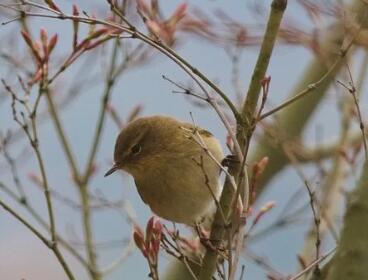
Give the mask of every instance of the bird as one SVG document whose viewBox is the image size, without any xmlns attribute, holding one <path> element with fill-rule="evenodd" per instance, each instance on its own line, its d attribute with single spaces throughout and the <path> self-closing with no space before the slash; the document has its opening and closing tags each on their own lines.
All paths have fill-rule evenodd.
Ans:
<svg viewBox="0 0 368 280">
<path fill-rule="evenodd" d="M 110 175 L 118 170 L 122 170 L 132 175 L 139 194 L 144 203 L 148 205 L 154 214 L 166 220 L 174 222 L 193 226 L 202 221 L 207 217 L 212 215 L 216 209 L 215 202 L 221 195 L 222 187 L 220 180 L 221 162 L 224 157 L 221 145 L 217 139 L 208 131 L 190 123 L 180 121 L 172 117 L 161 115 L 142 117 L 130 122 L 119 134 L 116 140 L 114 152 L 114 165 L 106 172 L 105 177 Z"/>
</svg>

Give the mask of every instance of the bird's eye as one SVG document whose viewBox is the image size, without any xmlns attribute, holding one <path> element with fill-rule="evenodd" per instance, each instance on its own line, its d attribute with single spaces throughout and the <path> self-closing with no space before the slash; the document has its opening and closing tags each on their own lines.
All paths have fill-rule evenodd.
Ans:
<svg viewBox="0 0 368 280">
<path fill-rule="evenodd" d="M 134 145 L 131 149 L 132 154 L 136 155 L 140 153 L 141 149 L 141 146 L 139 144 L 135 144 L 137 145 Z"/>
</svg>

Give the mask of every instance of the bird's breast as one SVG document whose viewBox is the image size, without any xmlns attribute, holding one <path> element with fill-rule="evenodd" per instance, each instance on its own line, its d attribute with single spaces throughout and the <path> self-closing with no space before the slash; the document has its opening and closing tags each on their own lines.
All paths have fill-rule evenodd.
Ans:
<svg viewBox="0 0 368 280">
<path fill-rule="evenodd" d="M 214 201 L 211 192 L 218 196 L 220 192 L 219 178 L 219 167 L 207 159 L 203 160 L 203 168 L 199 168 L 194 158 L 183 158 L 163 166 L 158 164 L 152 166 L 143 173 L 145 175 L 135 178 L 137 189 L 143 201 L 148 204 L 154 213 L 161 217 L 174 222 L 192 224 L 201 217 L 201 216 Z"/>
</svg>

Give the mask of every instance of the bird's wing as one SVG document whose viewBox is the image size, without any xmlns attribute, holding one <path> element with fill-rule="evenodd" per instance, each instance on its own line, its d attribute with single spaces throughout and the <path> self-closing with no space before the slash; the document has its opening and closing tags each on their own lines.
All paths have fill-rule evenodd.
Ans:
<svg viewBox="0 0 368 280">
<path fill-rule="evenodd" d="M 193 132 L 197 131 L 201 136 L 206 137 L 212 137 L 213 135 L 212 133 L 202 128 L 198 127 L 197 127 L 189 123 L 183 123 L 182 127 L 189 130 Z"/>
</svg>

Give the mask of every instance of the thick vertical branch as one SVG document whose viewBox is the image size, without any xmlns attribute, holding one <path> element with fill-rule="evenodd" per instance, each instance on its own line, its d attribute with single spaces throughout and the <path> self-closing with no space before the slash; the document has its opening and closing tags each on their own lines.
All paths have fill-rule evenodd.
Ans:
<svg viewBox="0 0 368 280">
<path fill-rule="evenodd" d="M 329 27 L 329 31 L 324 37 L 320 44 L 320 49 L 323 54 L 323 60 L 321 56 L 316 56 L 309 64 L 303 74 L 301 79 L 292 91 L 291 98 L 321 79 L 330 69 L 328 66 L 339 60 L 330 75 L 311 92 L 308 96 L 303 96 L 303 102 L 298 101 L 289 106 L 277 115 L 277 122 L 287 133 L 289 139 L 296 139 L 300 136 L 314 111 L 318 106 L 319 102 L 323 99 L 324 95 L 334 80 L 335 76 L 344 64 L 344 60 L 341 56 L 339 57 L 338 47 L 343 40 L 346 34 L 343 22 L 337 22 Z M 262 175 L 261 181 L 257 188 L 257 193 L 261 194 L 270 180 L 289 163 L 278 143 L 274 143 L 266 133 L 259 141 L 255 150 L 252 154 L 251 161 L 256 161 L 267 155 L 270 159 L 267 167 Z M 352 16 L 361 27 L 366 27 L 368 22 L 366 16 L 367 8 L 366 4 L 359 0 L 355 0 L 349 9 Z"/>
<path fill-rule="evenodd" d="M 348 140 L 349 134 L 351 129 L 351 125 L 353 117 L 354 102 L 350 96 L 342 98 L 341 103 L 342 118 L 341 123 L 341 131 L 340 140 L 338 145 L 339 149 L 336 150 L 332 159 L 333 161 L 332 166 L 321 188 L 321 198 L 319 202 L 321 209 L 321 223 L 319 227 L 321 242 L 328 231 L 332 229 L 331 227 L 334 219 L 341 206 L 339 202 L 340 190 L 345 182 L 345 178 L 344 170 L 347 164 L 346 160 L 341 153 L 347 147 L 349 147 Z M 313 225 L 308 232 L 304 246 L 301 255 L 301 257 L 306 264 L 310 263 L 314 260 L 312 251 L 314 246 L 316 236 L 315 227 Z M 357 82 L 356 89 L 357 94 L 360 95 L 363 84 L 366 78 L 368 58 L 368 54 L 366 54 L 362 64 Z"/>
<path fill-rule="evenodd" d="M 348 205 L 344 220 L 344 227 L 342 231 L 339 245 L 336 253 L 328 265 L 328 270 L 326 280 L 343 280 L 347 279 L 354 280 L 368 279 L 368 272 L 366 265 L 368 262 L 368 227 L 363 222 L 368 220 L 368 161 L 366 161 L 362 170 L 362 174 L 356 189 L 350 194 Z"/>
<path fill-rule="evenodd" d="M 261 83 L 265 76 L 267 70 L 274 46 L 283 14 L 287 4 L 287 0 L 281 0 L 277 1 L 272 1 L 272 8 L 268 23 L 267 24 L 266 32 L 263 39 L 259 55 L 253 73 L 246 97 L 244 102 L 242 106 L 242 116 L 247 124 L 246 129 L 250 130 L 253 124 L 254 126 L 254 118 L 259 98 L 261 87 Z"/>
<path fill-rule="evenodd" d="M 256 110 L 261 87 L 261 82 L 265 75 L 277 35 L 280 24 L 287 2 L 286 0 L 275 0 L 272 2 L 270 15 L 260 52 L 252 78 L 251 84 L 248 91 L 242 110 L 242 115 L 245 122 L 241 123 L 238 123 L 238 140 L 245 149 L 246 151 L 251 136 L 254 130 L 254 117 Z M 224 240 L 225 228 L 226 226 L 223 221 L 221 213 L 222 211 L 228 219 L 231 212 L 231 208 L 234 195 L 229 179 L 226 179 L 220 201 L 221 209 L 217 209 L 214 222 L 212 226 L 210 238 L 211 242 Z M 201 270 L 199 275 L 199 279 L 204 280 L 211 279 L 216 269 L 218 258 L 218 254 L 217 250 L 207 249 L 203 261 Z M 239 172 L 238 167 L 230 170 L 231 175 L 237 175 Z M 245 203 L 245 210 L 247 210 L 247 203 Z M 249 200 L 247 196 L 245 200 Z"/>
</svg>

